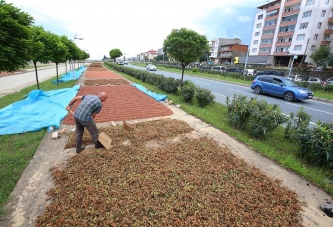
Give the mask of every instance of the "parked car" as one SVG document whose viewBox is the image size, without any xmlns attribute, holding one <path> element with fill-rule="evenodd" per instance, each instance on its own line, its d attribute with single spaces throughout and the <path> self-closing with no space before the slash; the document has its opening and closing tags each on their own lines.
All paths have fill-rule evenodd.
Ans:
<svg viewBox="0 0 333 227">
<path fill-rule="evenodd" d="M 128 65 L 128 61 L 124 61 L 124 64 L 127 65 Z"/>
<path fill-rule="evenodd" d="M 309 83 L 320 83 L 323 87 L 326 83 L 323 79 L 312 77 L 311 77 L 306 81 Z"/>
<path fill-rule="evenodd" d="M 298 86 L 292 81 L 284 77 L 274 76 L 265 76 L 259 75 L 254 79 L 252 83 L 251 88 L 256 94 L 262 94 L 266 93 L 272 95 L 285 98 L 284 99 L 284 100 L 290 102 L 294 100 L 299 100 L 312 99 L 313 97 L 313 92 L 307 88 L 302 87 Z"/>
<path fill-rule="evenodd" d="M 257 74 L 257 70 L 255 69 L 246 69 L 244 73 L 244 76 L 255 76 Z"/>
<path fill-rule="evenodd" d="M 243 74 L 243 70 L 239 68 L 227 68 L 226 71 L 230 72 Z"/>
<path fill-rule="evenodd" d="M 332 77 L 328 79 L 325 81 L 330 84 L 333 84 L 333 77 Z"/>
<path fill-rule="evenodd" d="M 150 71 L 156 71 L 156 66 L 152 64 L 148 64 L 146 67 L 147 70 Z"/>
<path fill-rule="evenodd" d="M 286 77 L 286 78 L 292 81 L 302 81 L 303 79 L 304 78 L 299 75 L 293 75 L 291 74 Z"/>
<path fill-rule="evenodd" d="M 259 72 L 258 71 L 257 76 L 261 75 L 272 76 L 277 76 L 284 77 L 285 75 L 285 73 L 281 71 L 275 70 L 263 70 Z"/>
<path fill-rule="evenodd" d="M 225 71 L 226 67 L 224 66 L 215 66 L 214 65 L 213 70 L 224 71 Z"/>
</svg>

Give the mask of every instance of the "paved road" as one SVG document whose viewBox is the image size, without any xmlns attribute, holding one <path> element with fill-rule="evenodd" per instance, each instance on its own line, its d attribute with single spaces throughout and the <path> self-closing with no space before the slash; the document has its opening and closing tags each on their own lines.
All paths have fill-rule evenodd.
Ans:
<svg viewBox="0 0 333 227">
<path fill-rule="evenodd" d="M 284 114 L 297 113 L 302 106 L 306 112 L 312 116 L 311 121 L 312 125 L 319 121 L 327 123 L 333 122 L 333 103 L 324 102 L 316 100 L 309 100 L 301 101 L 287 102 L 280 98 L 267 95 L 261 95 L 257 96 L 249 86 L 245 86 L 207 79 L 185 75 L 184 76 L 184 80 L 190 80 L 198 86 L 211 90 L 213 95 L 215 96 L 215 101 L 220 103 L 226 106 L 226 97 L 233 97 L 234 94 L 239 95 L 244 95 L 248 97 L 258 97 L 258 99 L 265 99 L 268 103 L 272 104 L 276 104 L 280 106 L 281 110 Z M 181 73 L 172 73 L 158 70 L 151 73 L 162 74 L 167 77 L 171 77 L 181 79 Z M 142 69 L 146 68 L 142 67 L 131 65 L 127 65 L 130 67 Z"/>
<path fill-rule="evenodd" d="M 34 69 L 30 69 L 26 71 L 28 72 L 4 76 L 0 77 L 0 97 L 19 91 L 24 88 L 31 86 L 35 84 L 37 89 L 36 77 Z M 55 66 L 47 66 L 49 67 L 39 68 L 38 71 L 38 82 L 42 82 L 51 78 L 56 77 L 56 70 Z M 59 76 L 67 71 L 65 65 L 61 65 L 59 66 L 58 67 L 58 74 Z M 68 72 L 69 71 L 69 67 L 67 67 Z"/>
</svg>

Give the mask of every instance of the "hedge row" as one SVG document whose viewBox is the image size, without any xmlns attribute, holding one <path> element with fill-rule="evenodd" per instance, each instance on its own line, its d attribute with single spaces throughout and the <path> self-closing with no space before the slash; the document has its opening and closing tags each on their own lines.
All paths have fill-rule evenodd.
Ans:
<svg viewBox="0 0 333 227">
<path fill-rule="evenodd" d="M 149 71 L 134 69 L 129 67 L 125 67 L 114 64 L 109 62 L 105 62 L 106 65 L 120 72 L 122 72 L 142 81 L 156 86 L 163 91 L 170 94 L 176 94 L 181 87 L 181 94 L 185 102 L 190 103 L 195 98 L 199 107 L 203 108 L 213 103 L 215 97 L 212 95 L 210 90 L 198 87 L 195 86 L 192 82 L 187 80 L 182 83 L 180 79 L 175 79 L 171 77 L 165 77 L 162 75 L 157 74 L 148 72 Z"/>
</svg>

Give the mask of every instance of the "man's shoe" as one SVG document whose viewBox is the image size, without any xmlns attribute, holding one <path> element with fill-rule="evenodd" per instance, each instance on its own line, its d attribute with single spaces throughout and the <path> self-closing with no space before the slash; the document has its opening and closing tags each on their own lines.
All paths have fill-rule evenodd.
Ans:
<svg viewBox="0 0 333 227">
<path fill-rule="evenodd" d="M 77 155 L 78 154 L 83 150 L 85 149 L 85 147 L 81 147 L 79 151 L 76 151 Z"/>
<path fill-rule="evenodd" d="M 103 148 L 104 147 L 99 141 L 95 144 L 95 148 Z"/>
</svg>

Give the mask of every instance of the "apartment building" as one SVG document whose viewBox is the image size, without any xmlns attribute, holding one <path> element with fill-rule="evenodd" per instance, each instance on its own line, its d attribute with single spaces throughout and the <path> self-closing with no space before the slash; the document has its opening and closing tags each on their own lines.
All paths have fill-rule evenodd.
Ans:
<svg viewBox="0 0 333 227">
<path fill-rule="evenodd" d="M 290 66 L 292 62 L 292 58 L 295 56 L 294 63 L 308 62 L 315 63 L 309 56 L 322 45 L 330 45 L 333 32 L 333 13 L 332 4 L 333 0 L 277 0 L 257 7 L 252 36 L 249 55 L 257 55 L 268 56 L 268 63 L 277 66 Z"/>
<path fill-rule="evenodd" d="M 230 62 L 229 63 L 233 62 L 234 57 L 244 53 L 245 52 L 245 55 L 247 50 L 247 45 L 241 45 L 241 40 L 237 38 L 232 39 L 220 38 L 216 38 L 218 39 L 211 40 L 210 47 L 210 53 L 209 57 L 215 65 L 216 64 L 222 64 L 226 62 Z M 244 51 L 244 46 L 246 46 L 246 50 Z"/>
</svg>

